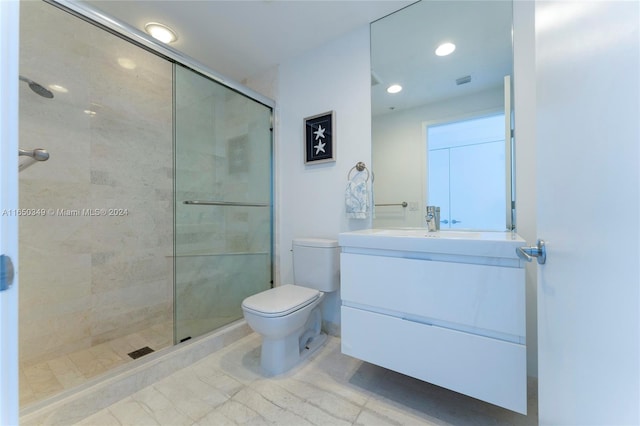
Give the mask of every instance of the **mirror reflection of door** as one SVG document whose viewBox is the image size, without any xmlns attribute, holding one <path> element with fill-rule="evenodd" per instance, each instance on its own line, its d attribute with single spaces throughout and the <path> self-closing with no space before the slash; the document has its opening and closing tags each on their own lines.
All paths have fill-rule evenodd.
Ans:
<svg viewBox="0 0 640 426">
<path fill-rule="evenodd" d="M 454 122 L 426 125 L 428 159 L 428 204 L 439 206 L 441 210 L 441 229 L 464 229 L 505 230 L 505 165 L 504 114 L 498 113 Z"/>
<path fill-rule="evenodd" d="M 490 229 L 503 231 L 513 226 L 511 151 L 512 140 L 510 115 L 513 111 L 510 90 L 513 71 L 512 28 L 512 2 L 485 0 L 470 1 L 430 0 L 418 2 L 371 24 L 372 171 L 375 175 L 374 193 L 375 211 L 373 226 L 377 228 L 410 227 L 425 227 L 425 205 L 431 204 L 441 205 L 441 219 L 449 221 L 443 229 L 448 227 L 481 230 Z M 425 123 L 440 124 L 507 111 L 508 115 L 500 126 L 500 139 L 505 140 L 505 157 L 501 165 L 479 177 L 477 167 L 470 164 L 453 168 L 463 170 L 460 174 L 448 168 L 444 169 L 438 164 L 435 171 L 428 162 L 425 148 L 426 130 Z M 452 164 L 464 164 L 471 158 L 493 156 L 482 149 L 490 146 L 478 145 L 473 153 L 471 148 L 429 154 L 451 157 Z M 494 181 L 494 172 L 505 175 L 499 202 L 505 207 L 497 216 L 490 212 L 499 201 L 490 202 L 496 193 L 483 192 Z M 455 50 L 445 57 L 435 51 L 445 42 L 455 44 Z M 446 182 L 428 188 L 438 174 L 446 174 Z M 453 216 L 449 216 L 449 186 L 463 188 L 452 192 L 451 207 Z M 466 201 L 456 195 L 466 193 L 472 197 Z M 394 85 L 400 85 L 404 90 L 387 90 Z M 472 212 L 463 217 L 455 210 Z M 482 215 L 476 206 L 483 202 Z M 445 195 L 437 195 L 437 191 L 446 191 Z"/>
</svg>

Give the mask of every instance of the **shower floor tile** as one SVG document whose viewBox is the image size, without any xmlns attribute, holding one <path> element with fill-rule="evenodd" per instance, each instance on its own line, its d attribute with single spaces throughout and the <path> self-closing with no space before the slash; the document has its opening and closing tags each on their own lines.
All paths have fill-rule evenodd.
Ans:
<svg viewBox="0 0 640 426">
<path fill-rule="evenodd" d="M 63 385 L 60 383 L 50 365 L 46 362 L 42 362 L 23 369 L 21 376 L 29 385 L 29 395 L 35 399 L 40 399 L 52 394 L 57 393 L 64 389 Z"/>
<path fill-rule="evenodd" d="M 55 395 L 66 389 L 78 386 L 97 376 L 105 373 L 116 367 L 133 361 L 128 353 L 147 346 L 155 350 L 171 345 L 172 323 L 156 325 L 148 329 L 77 351 L 34 364 L 20 367 L 20 406 L 24 406 Z"/>
<path fill-rule="evenodd" d="M 79 426 L 100 425 L 191 425 L 195 426 L 248 424 L 269 425 L 537 425 L 537 407 L 536 382 L 529 383 L 529 416 L 524 416 L 430 384 L 343 355 L 340 350 L 340 338 L 330 337 L 322 348 L 304 363 L 286 374 L 272 378 L 264 378 L 259 371 L 260 337 L 254 333 L 231 345 L 102 410 L 78 423 Z"/>
</svg>

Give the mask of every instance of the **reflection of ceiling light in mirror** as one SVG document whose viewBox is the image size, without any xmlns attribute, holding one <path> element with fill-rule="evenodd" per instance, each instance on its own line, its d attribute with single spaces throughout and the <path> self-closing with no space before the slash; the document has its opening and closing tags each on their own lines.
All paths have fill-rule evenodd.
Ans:
<svg viewBox="0 0 640 426">
<path fill-rule="evenodd" d="M 57 84 L 52 84 L 48 86 L 50 89 L 60 93 L 67 93 L 68 91 L 69 90 L 65 87 Z"/>
<path fill-rule="evenodd" d="M 153 37 L 158 40 L 164 43 L 171 43 L 177 40 L 177 36 L 175 32 L 171 29 L 165 25 L 153 22 L 150 22 L 145 25 L 145 31 Z"/>
<path fill-rule="evenodd" d="M 95 111 L 91 110 L 86 109 L 88 110 L 84 110 L 84 113 L 90 116 L 95 116 L 97 113 Z"/>
<path fill-rule="evenodd" d="M 393 84 L 387 88 L 387 92 L 391 94 L 394 94 L 399 92 L 402 90 L 402 86 L 401 86 L 397 84 Z"/>
<path fill-rule="evenodd" d="M 436 56 L 446 56 L 454 52 L 456 48 L 455 44 L 447 42 L 440 45 L 439 45 L 435 51 Z"/>
<path fill-rule="evenodd" d="M 128 58 L 122 57 L 121 57 L 117 59 L 118 64 L 123 68 L 131 70 L 135 69 L 137 67 L 136 63 L 132 60 Z"/>
</svg>

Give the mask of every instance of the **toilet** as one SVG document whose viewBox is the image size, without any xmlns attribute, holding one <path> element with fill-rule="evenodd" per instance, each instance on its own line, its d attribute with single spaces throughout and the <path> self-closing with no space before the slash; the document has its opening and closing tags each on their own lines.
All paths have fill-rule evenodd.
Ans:
<svg viewBox="0 0 640 426">
<path fill-rule="evenodd" d="M 261 358 L 260 362 L 263 375 L 272 376 L 286 372 L 306 358 L 326 340 L 326 334 L 321 332 L 322 319 L 320 305 L 325 293 L 337 291 L 339 286 L 339 248 L 337 240 L 310 238 L 294 239 L 292 244 L 294 283 L 279 286 L 248 297 L 242 303 L 243 314 L 250 327 L 262 336 Z"/>
</svg>

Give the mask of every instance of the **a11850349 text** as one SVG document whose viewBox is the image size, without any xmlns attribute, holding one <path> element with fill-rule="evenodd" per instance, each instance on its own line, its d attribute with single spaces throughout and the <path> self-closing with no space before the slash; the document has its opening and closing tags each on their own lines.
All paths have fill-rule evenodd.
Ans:
<svg viewBox="0 0 640 426">
<path fill-rule="evenodd" d="M 129 216 L 129 210 L 125 208 L 89 208 L 75 209 L 53 208 L 20 208 L 18 209 L 4 209 L 0 211 L 0 215 L 4 217 L 8 216 L 29 217 L 41 217 L 45 216 L 62 217 L 96 217 Z"/>
</svg>

